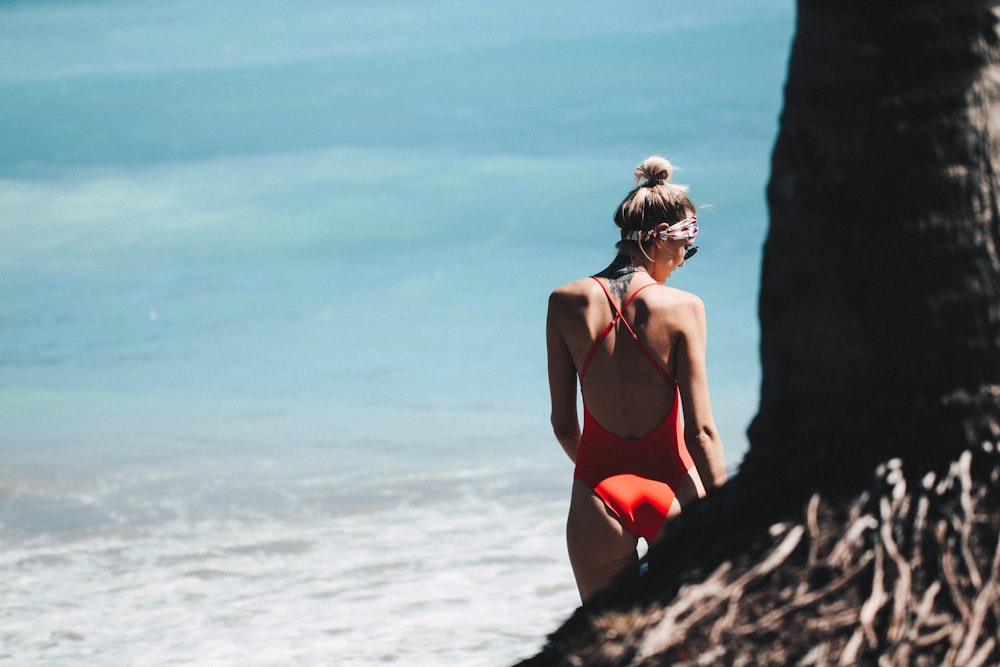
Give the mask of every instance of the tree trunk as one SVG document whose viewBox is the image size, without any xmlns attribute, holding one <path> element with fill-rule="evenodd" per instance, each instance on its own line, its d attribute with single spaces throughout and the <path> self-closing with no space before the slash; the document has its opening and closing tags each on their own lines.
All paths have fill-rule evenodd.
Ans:
<svg viewBox="0 0 1000 667">
<path fill-rule="evenodd" d="M 768 193 L 771 221 L 764 259 L 760 301 L 762 380 L 760 409 L 750 429 L 751 448 L 737 476 L 721 490 L 685 512 L 648 556 L 648 574 L 598 596 L 553 634 L 546 650 L 523 665 L 802 664 L 981 664 L 1000 657 L 1000 285 L 1000 0 L 799 0 L 797 24 Z"/>
<path fill-rule="evenodd" d="M 763 379 L 759 412 L 750 429 L 751 448 L 740 474 L 787 496 L 789 490 L 851 493 L 867 482 L 876 464 L 898 456 L 913 473 L 940 467 L 967 447 L 1000 434 L 1000 37 L 996 28 L 1000 6 L 993 0 L 914 1 L 800 0 L 780 131 L 774 151 L 768 197 L 772 222 L 765 248 L 760 305 Z"/>
</svg>

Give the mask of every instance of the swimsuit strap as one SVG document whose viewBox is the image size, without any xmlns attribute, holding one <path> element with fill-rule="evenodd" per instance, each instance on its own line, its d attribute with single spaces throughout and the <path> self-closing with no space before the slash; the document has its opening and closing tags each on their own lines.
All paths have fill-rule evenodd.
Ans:
<svg viewBox="0 0 1000 667">
<path fill-rule="evenodd" d="M 623 312 L 637 295 L 646 288 L 656 285 L 658 283 L 650 283 L 639 288 L 632 293 L 620 309 L 614 302 L 606 286 L 595 276 L 590 276 L 602 288 L 614 313 L 612 319 L 595 341 L 588 354 L 581 368 L 580 375 L 581 384 L 588 367 L 599 346 L 619 321 L 624 324 L 643 355 L 665 379 L 674 383 L 673 379 L 642 343 L 628 321 L 624 316 Z"/>
</svg>

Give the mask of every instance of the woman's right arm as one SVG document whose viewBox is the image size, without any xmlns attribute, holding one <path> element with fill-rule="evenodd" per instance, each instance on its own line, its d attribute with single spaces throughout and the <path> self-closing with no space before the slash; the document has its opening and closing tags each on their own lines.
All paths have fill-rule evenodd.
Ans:
<svg viewBox="0 0 1000 667">
<path fill-rule="evenodd" d="M 555 291 L 549 299 L 546 329 L 548 376 L 551 404 L 551 423 L 555 436 L 570 459 L 575 463 L 579 447 L 580 429 L 577 412 L 577 377 L 576 370 L 570 351 L 560 330 L 560 323 L 566 321 L 562 311 L 565 307 L 565 303 Z"/>
</svg>

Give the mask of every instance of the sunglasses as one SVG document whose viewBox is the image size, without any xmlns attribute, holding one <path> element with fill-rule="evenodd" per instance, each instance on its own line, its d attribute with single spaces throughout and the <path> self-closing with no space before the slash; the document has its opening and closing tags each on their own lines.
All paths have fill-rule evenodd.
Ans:
<svg viewBox="0 0 1000 667">
<path fill-rule="evenodd" d="M 686 261 L 693 257 L 699 250 L 699 246 L 691 246 L 686 248 L 683 259 Z"/>
</svg>

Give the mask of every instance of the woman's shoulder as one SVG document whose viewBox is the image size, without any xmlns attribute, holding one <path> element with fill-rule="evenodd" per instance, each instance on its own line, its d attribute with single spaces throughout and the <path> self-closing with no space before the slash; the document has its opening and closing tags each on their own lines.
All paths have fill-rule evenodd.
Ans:
<svg viewBox="0 0 1000 667">
<path fill-rule="evenodd" d="M 574 299 L 589 296 L 598 287 L 591 277 L 584 277 L 565 284 L 554 289 L 550 296 L 550 300 Z"/>
<path fill-rule="evenodd" d="M 686 323 L 692 325 L 697 325 L 705 319 L 705 308 L 704 303 L 700 297 L 693 293 L 667 286 L 663 286 L 660 288 L 644 290 L 639 296 L 644 297 L 646 307 L 656 316 L 662 316 L 676 326 L 684 327 Z"/>
<path fill-rule="evenodd" d="M 600 289 L 590 277 L 575 280 L 554 289 L 549 296 L 548 303 L 549 317 L 558 320 L 574 320 L 587 310 L 597 295 L 594 291 Z"/>
<path fill-rule="evenodd" d="M 657 288 L 643 290 L 642 296 L 648 300 L 651 305 L 659 305 L 671 307 L 704 307 L 703 302 L 700 297 L 693 293 L 665 285 L 661 285 Z"/>
</svg>

